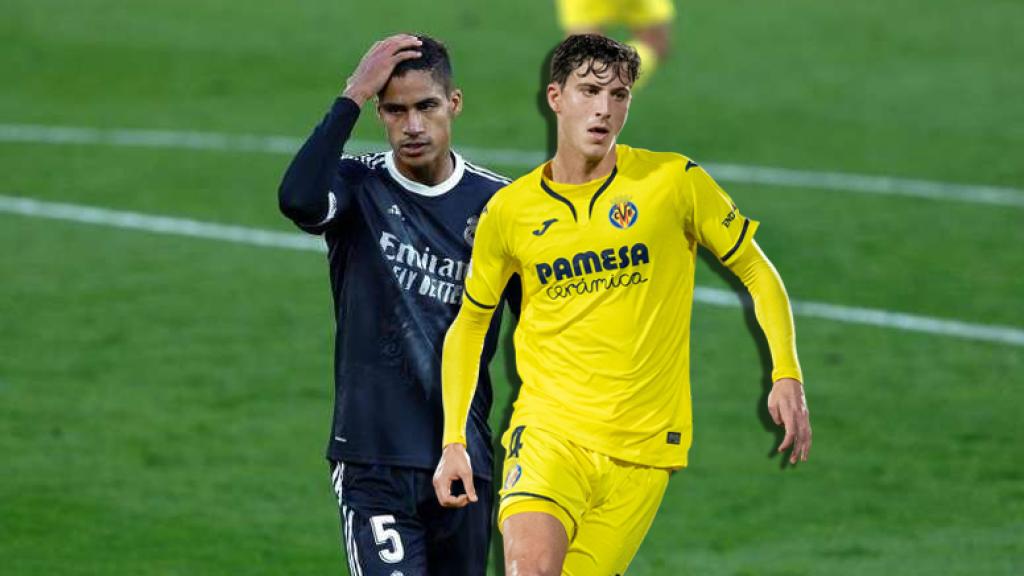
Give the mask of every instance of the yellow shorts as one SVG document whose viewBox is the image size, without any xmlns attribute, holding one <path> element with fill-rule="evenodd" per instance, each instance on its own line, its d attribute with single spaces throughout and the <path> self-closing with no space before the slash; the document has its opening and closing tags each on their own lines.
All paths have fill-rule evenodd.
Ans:
<svg viewBox="0 0 1024 576">
<path fill-rule="evenodd" d="M 560 24 L 563 30 L 571 32 L 620 25 L 636 28 L 668 23 L 672 21 L 675 15 L 675 10 L 672 0 L 556 0 Z"/>
<path fill-rule="evenodd" d="M 505 460 L 498 518 L 499 530 L 506 518 L 522 512 L 546 512 L 561 521 L 569 537 L 569 547 L 562 573 L 569 576 L 624 573 L 640 546 L 653 520 L 664 494 L 670 474 L 669 470 L 627 463 L 584 448 L 547 431 L 531 426 L 511 426 L 502 439 L 508 453 Z"/>
</svg>

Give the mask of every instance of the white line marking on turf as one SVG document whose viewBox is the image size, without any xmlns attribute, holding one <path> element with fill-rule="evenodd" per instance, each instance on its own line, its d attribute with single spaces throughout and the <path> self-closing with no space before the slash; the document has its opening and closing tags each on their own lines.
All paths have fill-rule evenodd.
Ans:
<svg viewBox="0 0 1024 576">
<path fill-rule="evenodd" d="M 1008 326 L 976 324 L 890 311 L 813 302 L 793 301 L 792 306 L 795 315 L 799 316 L 826 319 L 845 323 L 867 325 L 974 340 L 996 342 L 1020 346 L 1024 346 L 1024 329 Z M 695 301 L 718 306 L 737 307 L 751 305 L 746 298 L 741 298 L 733 292 L 719 289 L 697 286 L 694 295 Z"/>
<path fill-rule="evenodd" d="M 281 232 L 198 221 L 189 219 L 153 215 L 0 195 L 0 213 L 77 222 L 158 233 L 224 241 L 252 245 L 308 251 L 326 252 L 323 239 L 295 232 Z M 824 303 L 793 301 L 795 315 L 819 318 L 853 324 L 868 325 L 973 340 L 1024 346 L 1024 329 L 1008 326 L 976 324 L 882 310 L 844 306 Z M 732 291 L 697 286 L 694 295 L 695 301 L 716 306 L 737 307 L 744 305 L 743 301 Z"/>
<path fill-rule="evenodd" d="M 151 215 L 126 211 L 119 211 L 72 204 L 39 201 L 32 199 L 0 195 L 0 212 L 43 218 L 93 224 L 111 227 L 174 235 L 225 241 L 244 244 L 300 250 L 315 250 L 326 252 L 324 242 L 319 238 L 298 233 L 281 232 L 204 222 L 182 218 Z"/>
<path fill-rule="evenodd" d="M 731 164 L 705 163 L 706 168 L 718 179 L 725 182 L 911 197 L 1005 206 L 1024 207 L 1024 190 L 1008 187 L 950 183 L 913 179 L 821 171 L 808 171 L 782 168 Z M 184 131 L 110 129 L 106 130 L 80 127 L 21 124 L 0 124 L 0 142 L 22 143 L 100 145 L 148 148 L 163 148 L 292 154 L 301 146 L 303 140 L 295 137 Z M 461 154 L 477 163 L 522 167 L 534 167 L 546 159 L 544 152 L 523 150 L 459 147 Z M 385 149 L 387 145 L 379 142 L 349 141 L 349 152 L 358 153 Z"/>
</svg>

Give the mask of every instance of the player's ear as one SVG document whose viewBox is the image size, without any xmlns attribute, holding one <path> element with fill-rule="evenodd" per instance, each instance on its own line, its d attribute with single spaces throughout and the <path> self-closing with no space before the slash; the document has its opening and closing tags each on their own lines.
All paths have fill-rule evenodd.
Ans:
<svg viewBox="0 0 1024 576">
<path fill-rule="evenodd" d="M 561 109 L 560 101 L 562 93 L 561 86 L 557 83 L 553 82 L 547 85 L 547 101 L 549 106 L 556 114 L 560 113 L 560 107 Z"/>
<path fill-rule="evenodd" d="M 463 94 L 460 89 L 453 89 L 449 96 L 450 110 L 452 117 L 456 117 L 461 113 L 463 105 Z"/>
</svg>

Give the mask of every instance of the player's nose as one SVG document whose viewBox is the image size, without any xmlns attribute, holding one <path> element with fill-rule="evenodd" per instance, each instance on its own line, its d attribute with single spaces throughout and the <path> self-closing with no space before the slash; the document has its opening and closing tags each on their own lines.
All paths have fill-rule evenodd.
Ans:
<svg viewBox="0 0 1024 576">
<path fill-rule="evenodd" d="M 423 133 L 425 129 L 425 124 L 422 116 L 416 112 L 411 112 L 408 117 L 408 121 L 403 130 L 410 135 L 417 135 Z"/>
</svg>

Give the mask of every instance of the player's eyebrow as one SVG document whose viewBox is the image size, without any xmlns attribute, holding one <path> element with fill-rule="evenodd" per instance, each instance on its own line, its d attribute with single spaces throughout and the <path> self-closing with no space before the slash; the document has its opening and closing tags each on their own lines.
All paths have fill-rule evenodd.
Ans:
<svg viewBox="0 0 1024 576">
<path fill-rule="evenodd" d="M 407 104 L 399 102 L 385 102 L 380 104 L 380 106 L 384 111 L 391 112 L 400 112 L 412 108 L 421 109 L 426 106 L 433 105 L 435 106 L 441 104 L 441 99 L 435 96 L 432 96 L 415 102 L 411 104 Z"/>
<path fill-rule="evenodd" d="M 435 105 L 440 104 L 441 100 L 435 96 L 433 97 L 429 97 L 416 102 L 414 105 L 418 108 L 426 105 L 431 104 Z"/>
<path fill-rule="evenodd" d="M 390 112 L 396 112 L 404 110 L 408 107 L 403 104 L 394 102 L 382 102 L 380 105 L 381 109 Z"/>
</svg>

